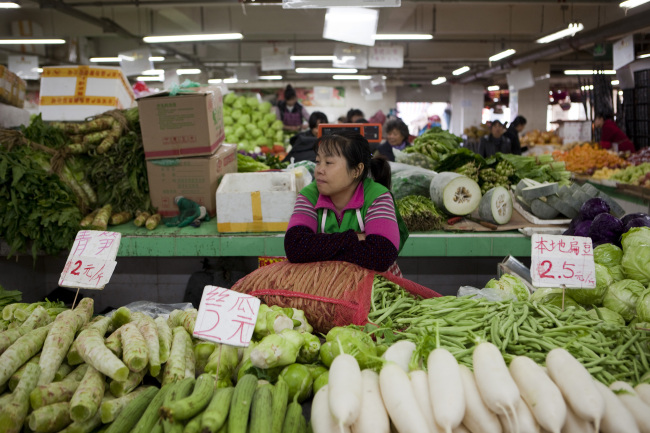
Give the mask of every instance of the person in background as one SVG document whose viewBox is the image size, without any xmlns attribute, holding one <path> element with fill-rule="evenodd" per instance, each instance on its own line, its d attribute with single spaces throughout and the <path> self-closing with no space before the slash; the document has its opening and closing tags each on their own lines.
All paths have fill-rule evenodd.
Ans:
<svg viewBox="0 0 650 433">
<path fill-rule="evenodd" d="M 291 139 L 292 148 L 285 158 L 286 161 L 290 161 L 293 157 L 295 162 L 307 160 L 315 163 L 316 153 L 314 150 L 314 145 L 317 141 L 318 129 L 318 125 L 322 123 L 328 123 L 328 118 L 323 112 L 315 111 L 309 116 L 309 130 L 299 133 L 293 137 Z"/>
<path fill-rule="evenodd" d="M 527 147 L 522 148 L 519 138 L 519 134 L 522 132 L 526 125 L 527 121 L 525 117 L 518 115 L 509 126 L 504 136 L 510 140 L 511 146 L 511 154 L 521 155 L 523 151 L 529 150 Z"/>
<path fill-rule="evenodd" d="M 293 87 L 289 83 L 284 90 L 284 100 L 278 102 L 277 109 L 277 117 L 283 122 L 285 130 L 292 131 L 299 131 L 303 129 L 303 124 L 309 118 L 309 114 L 303 106 L 298 102 L 296 93 Z"/>
<path fill-rule="evenodd" d="M 490 134 L 482 137 L 479 143 L 478 153 L 485 158 L 493 155 L 499 152 L 504 153 L 511 153 L 511 144 L 509 139 L 503 135 L 506 131 L 506 130 L 502 123 L 498 120 L 493 120 L 490 125 Z"/>
<path fill-rule="evenodd" d="M 347 120 L 347 116 L 345 115 L 338 117 L 337 122 L 340 124 L 348 123 Z"/>
<path fill-rule="evenodd" d="M 359 118 L 360 119 L 364 119 L 365 118 L 364 114 L 361 110 L 357 109 L 350 109 L 347 113 L 347 123 L 358 123 Z"/>
<path fill-rule="evenodd" d="M 396 207 L 390 190 L 391 170 L 385 158 L 371 156 L 368 140 L 357 133 L 346 131 L 341 133 L 328 135 L 319 138 L 314 147 L 317 151 L 315 181 L 301 190 L 297 198 L 284 240 L 285 254 L 291 263 L 306 263 L 320 261 L 344 261 L 356 264 L 365 268 L 381 272 L 394 268 L 395 261 L 409 234 Z"/>
<path fill-rule="evenodd" d="M 411 144 L 408 141 L 409 135 L 409 131 L 407 126 L 401 119 L 397 118 L 389 121 L 385 124 L 386 138 L 376 149 L 372 149 L 373 153 L 377 151 L 384 156 L 390 161 L 395 161 L 395 155 L 392 149 L 403 150 Z"/>
<path fill-rule="evenodd" d="M 618 143 L 618 151 L 627 151 L 634 152 L 635 148 L 633 144 L 623 131 L 618 127 L 611 114 L 597 113 L 594 120 L 594 127 L 601 128 L 600 146 L 605 149 L 611 149 L 613 143 Z"/>
<path fill-rule="evenodd" d="M 432 128 L 437 127 L 441 127 L 441 120 L 439 116 L 437 115 L 433 115 L 428 118 L 427 123 L 421 130 L 419 134 L 420 135 L 424 134 L 426 131 Z"/>
</svg>

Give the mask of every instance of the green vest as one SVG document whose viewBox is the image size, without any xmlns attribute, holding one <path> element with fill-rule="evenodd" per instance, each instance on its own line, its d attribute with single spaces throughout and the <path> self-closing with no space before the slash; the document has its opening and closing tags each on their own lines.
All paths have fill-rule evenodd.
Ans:
<svg viewBox="0 0 650 433">
<path fill-rule="evenodd" d="M 357 232 L 361 230 L 357 216 L 357 211 L 350 209 L 344 211 L 342 220 L 340 226 L 334 212 L 327 212 L 324 225 L 324 230 L 322 230 L 324 209 L 317 209 L 317 233 L 323 232 L 328 233 L 340 233 L 349 230 L 353 230 Z M 360 212 L 360 218 L 364 221 L 368 209 L 379 196 L 389 191 L 387 188 L 371 179 L 368 178 L 363 181 L 364 197 L 364 202 Z M 409 235 L 407 228 L 398 210 L 393 196 L 394 207 L 400 235 L 400 240 L 399 251 L 401 251 Z M 316 182 L 313 182 L 304 188 L 299 192 L 303 195 L 316 207 L 319 195 Z"/>
</svg>

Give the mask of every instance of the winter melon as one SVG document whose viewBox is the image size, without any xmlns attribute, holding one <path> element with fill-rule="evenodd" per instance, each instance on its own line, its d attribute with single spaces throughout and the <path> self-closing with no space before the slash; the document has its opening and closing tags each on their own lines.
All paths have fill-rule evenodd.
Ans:
<svg viewBox="0 0 650 433">
<path fill-rule="evenodd" d="M 555 209 L 565 216 L 569 218 L 573 218 L 578 215 L 578 212 L 569 204 L 557 196 L 553 195 L 546 197 L 547 204 Z"/>
<path fill-rule="evenodd" d="M 487 191 L 481 200 L 478 209 L 480 218 L 487 221 L 500 225 L 508 223 L 511 219 L 513 210 L 512 199 L 507 189 L 501 186 L 497 186 Z"/>
<path fill-rule="evenodd" d="M 541 219 L 552 219 L 558 216 L 559 212 L 548 204 L 543 201 L 539 199 L 536 199 L 531 202 L 531 206 L 532 212 L 535 216 Z"/>
<path fill-rule="evenodd" d="M 452 215 L 467 215 L 473 212 L 479 205 L 481 198 L 481 191 L 477 182 L 465 176 L 452 172 L 440 172 L 433 179 L 430 186 L 430 192 L 431 198 L 437 207 Z"/>
<path fill-rule="evenodd" d="M 558 189 L 558 183 L 548 183 L 546 184 L 541 184 L 536 186 L 528 187 L 523 189 L 521 194 L 524 199 L 531 202 L 535 199 L 548 196 L 557 193 Z"/>
</svg>

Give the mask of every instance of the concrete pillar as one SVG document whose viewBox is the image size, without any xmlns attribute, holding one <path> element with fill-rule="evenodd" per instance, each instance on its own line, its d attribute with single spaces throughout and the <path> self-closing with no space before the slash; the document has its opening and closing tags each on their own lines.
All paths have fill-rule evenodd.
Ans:
<svg viewBox="0 0 650 433">
<path fill-rule="evenodd" d="M 511 117 L 511 121 L 518 115 L 524 116 L 527 120 L 525 131 L 536 129 L 546 132 L 547 116 L 547 112 L 549 101 L 549 77 L 550 69 L 548 63 L 533 63 L 535 64 L 522 65 L 519 69 L 531 69 L 535 86 L 517 91 L 514 96 L 512 90 L 510 99 Z"/>
<path fill-rule="evenodd" d="M 474 84 L 460 85 L 462 84 L 453 84 L 451 87 L 451 111 L 452 109 L 450 132 L 460 136 L 466 127 L 476 126 L 481 124 L 482 116 L 482 111 L 484 104 L 484 88 L 482 85 Z"/>
</svg>

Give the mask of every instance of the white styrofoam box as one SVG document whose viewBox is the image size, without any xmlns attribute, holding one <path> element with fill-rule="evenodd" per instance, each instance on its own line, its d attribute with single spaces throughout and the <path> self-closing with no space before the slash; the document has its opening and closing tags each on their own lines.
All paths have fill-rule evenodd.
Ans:
<svg viewBox="0 0 650 433">
<path fill-rule="evenodd" d="M 58 66 L 56 67 L 45 67 L 41 77 L 40 100 L 40 110 L 43 120 L 52 121 L 81 121 L 90 116 L 94 116 L 113 109 L 126 109 L 135 106 L 135 96 L 126 78 L 119 67 L 96 66 Z"/>
<path fill-rule="evenodd" d="M 258 172 L 256 173 L 231 173 L 225 174 L 220 183 L 216 193 L 217 225 L 219 232 L 271 232 L 286 231 L 294 206 L 297 195 L 295 175 L 291 172 Z"/>
<path fill-rule="evenodd" d="M 562 122 L 558 129 L 558 135 L 562 138 L 564 143 L 581 142 L 591 141 L 591 122 L 587 121 L 573 121 L 569 122 Z"/>
<path fill-rule="evenodd" d="M 18 127 L 23 125 L 25 126 L 29 125 L 30 121 L 30 114 L 27 110 L 4 104 L 0 103 L 0 128 L 13 128 Z"/>
</svg>

